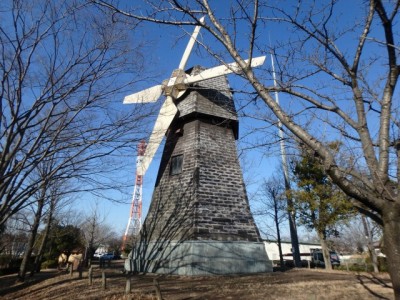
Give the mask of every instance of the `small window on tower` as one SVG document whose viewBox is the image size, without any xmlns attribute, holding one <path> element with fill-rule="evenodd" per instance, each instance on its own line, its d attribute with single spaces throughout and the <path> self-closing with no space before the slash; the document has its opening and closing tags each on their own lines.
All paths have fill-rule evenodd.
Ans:
<svg viewBox="0 0 400 300">
<path fill-rule="evenodd" d="M 173 156 L 171 159 L 170 171 L 170 175 L 176 175 L 181 173 L 182 172 L 183 160 L 183 155 L 176 155 L 178 156 Z"/>
</svg>

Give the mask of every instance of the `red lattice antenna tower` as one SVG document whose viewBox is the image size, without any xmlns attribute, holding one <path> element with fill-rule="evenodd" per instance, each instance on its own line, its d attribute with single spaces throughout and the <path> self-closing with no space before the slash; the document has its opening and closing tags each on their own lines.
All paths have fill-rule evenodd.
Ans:
<svg viewBox="0 0 400 300">
<path fill-rule="evenodd" d="M 123 237 L 122 250 L 124 250 L 127 242 L 131 238 L 135 238 L 139 234 L 142 224 L 141 216 L 142 214 L 142 191 L 143 175 L 139 175 L 141 170 L 142 166 L 143 159 L 146 148 L 146 144 L 143 139 L 138 145 L 138 153 L 136 163 L 136 177 L 134 190 L 132 200 L 129 218 L 125 233 Z"/>
</svg>

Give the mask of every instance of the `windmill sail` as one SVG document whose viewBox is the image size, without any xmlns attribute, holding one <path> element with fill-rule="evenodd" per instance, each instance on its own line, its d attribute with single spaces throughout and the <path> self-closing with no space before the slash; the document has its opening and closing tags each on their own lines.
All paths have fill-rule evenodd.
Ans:
<svg viewBox="0 0 400 300">
<path fill-rule="evenodd" d="M 241 69 L 237 63 L 229 63 L 231 64 L 216 66 L 218 67 L 211 68 L 204 71 L 199 74 L 194 76 L 190 76 L 185 79 L 185 83 L 189 84 L 194 83 L 205 80 L 233 73 L 241 72 Z M 251 62 L 251 67 L 256 67 L 262 65 L 264 62 L 266 57 L 264 56 L 260 56 L 262 57 L 257 57 L 252 59 Z M 250 60 L 244 60 L 247 64 Z"/>
<path fill-rule="evenodd" d="M 126 96 L 123 101 L 124 104 L 135 103 L 147 103 L 154 102 L 158 100 L 162 93 L 162 85 L 157 85 L 152 87 L 133 94 Z"/>
<path fill-rule="evenodd" d="M 161 143 L 164 136 L 176 114 L 177 110 L 176 106 L 173 102 L 172 97 L 167 97 L 161 108 L 151 135 L 146 149 L 140 169 L 138 171 L 138 175 L 144 175 L 146 172 L 155 154 Z"/>
</svg>

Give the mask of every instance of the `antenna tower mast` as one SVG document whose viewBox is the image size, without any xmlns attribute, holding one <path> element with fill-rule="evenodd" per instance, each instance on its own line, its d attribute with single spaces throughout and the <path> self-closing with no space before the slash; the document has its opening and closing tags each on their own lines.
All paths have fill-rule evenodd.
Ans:
<svg viewBox="0 0 400 300">
<path fill-rule="evenodd" d="M 135 185 L 133 194 L 132 199 L 130 214 L 124 236 L 123 237 L 122 250 L 124 250 L 129 238 L 135 238 L 139 234 L 142 224 L 141 216 L 142 214 L 142 191 L 143 175 L 141 175 L 140 169 L 142 168 L 142 164 L 143 158 L 146 148 L 146 144 L 143 139 L 138 145 L 138 151 L 136 163 L 136 174 Z"/>
<path fill-rule="evenodd" d="M 294 208 L 294 202 L 290 193 L 291 189 L 289 177 L 288 165 L 287 162 L 283 130 L 281 121 L 278 118 L 278 123 L 280 142 L 282 161 L 284 176 L 285 189 L 288 195 L 287 200 L 289 218 L 289 225 L 292 247 L 293 256 L 294 260 L 295 267 L 301 267 L 301 262 L 296 224 Z M 272 53 L 271 54 L 271 62 L 272 66 L 274 87 L 277 87 L 277 83 L 276 79 L 274 61 Z M 279 100 L 278 93 L 279 92 L 275 91 L 275 99 L 279 106 Z"/>
</svg>

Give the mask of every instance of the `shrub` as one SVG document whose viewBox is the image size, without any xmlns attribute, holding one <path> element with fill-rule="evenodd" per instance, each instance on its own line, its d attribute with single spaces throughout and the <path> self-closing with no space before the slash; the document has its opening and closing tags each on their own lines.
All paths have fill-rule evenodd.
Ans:
<svg viewBox="0 0 400 300">
<path fill-rule="evenodd" d="M 3 256 L 1 257 L 0 270 L 0 274 L 3 275 L 10 274 L 18 272 L 22 261 L 22 258 L 11 258 L 11 256 L 7 255 L 9 256 Z"/>
<path fill-rule="evenodd" d="M 42 261 L 41 268 L 43 269 L 52 268 L 56 268 L 58 265 L 57 260 L 53 259 L 48 259 L 50 260 L 47 260 L 43 262 Z"/>
<path fill-rule="evenodd" d="M 378 257 L 378 265 L 380 272 L 388 272 L 387 261 L 386 257 Z"/>
</svg>

